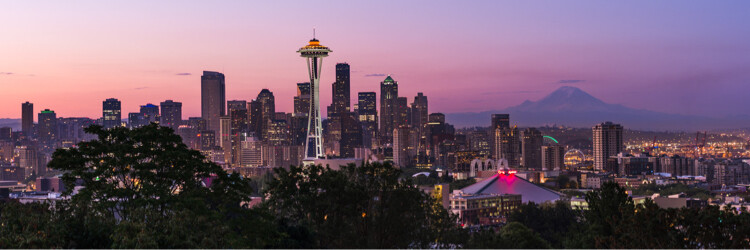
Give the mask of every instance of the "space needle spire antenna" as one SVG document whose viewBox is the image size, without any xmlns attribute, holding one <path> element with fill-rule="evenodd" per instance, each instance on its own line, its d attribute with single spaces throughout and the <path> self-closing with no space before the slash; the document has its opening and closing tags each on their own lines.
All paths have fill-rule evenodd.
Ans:
<svg viewBox="0 0 750 250">
<path fill-rule="evenodd" d="M 305 143 L 305 158 L 303 161 L 304 165 L 312 164 L 315 159 L 324 158 L 322 142 L 322 132 L 321 111 L 319 99 L 319 90 L 322 60 L 323 58 L 328 56 L 328 53 L 332 52 L 328 47 L 321 45 L 315 36 L 315 28 L 313 28 L 313 39 L 309 41 L 308 45 L 301 48 L 296 52 L 302 57 L 306 59 L 308 72 L 310 80 L 310 106 L 308 118 L 307 136 Z"/>
</svg>

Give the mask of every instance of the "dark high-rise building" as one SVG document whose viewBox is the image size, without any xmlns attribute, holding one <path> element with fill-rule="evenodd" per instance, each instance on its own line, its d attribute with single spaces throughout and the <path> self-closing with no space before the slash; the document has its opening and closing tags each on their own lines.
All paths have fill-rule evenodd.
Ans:
<svg viewBox="0 0 750 250">
<path fill-rule="evenodd" d="M 522 164 L 526 169 L 535 170 L 542 170 L 542 155 L 543 137 L 542 133 L 538 130 L 534 128 L 528 128 L 523 131 L 522 142 Z"/>
<path fill-rule="evenodd" d="M 103 127 L 106 129 L 121 126 L 122 122 L 121 121 L 121 103 L 118 99 L 110 98 L 103 101 Z"/>
<path fill-rule="evenodd" d="M 340 156 L 343 158 L 354 158 L 355 148 L 359 148 L 363 146 L 363 135 L 362 126 L 357 118 L 356 114 L 352 112 L 342 114 L 341 118 L 342 130 L 340 144 Z"/>
<path fill-rule="evenodd" d="M 422 133 L 423 129 L 428 122 L 428 101 L 427 97 L 423 95 L 420 91 L 415 97 L 413 103 L 411 104 L 412 112 L 411 122 L 413 127 L 418 130 L 421 136 L 424 136 L 420 133 Z"/>
<path fill-rule="evenodd" d="M 519 161 L 520 155 L 520 139 L 519 132 L 517 127 L 512 127 L 510 128 L 496 128 L 494 131 L 494 145 L 493 158 L 498 159 L 506 159 L 510 167 L 518 167 L 520 163 Z"/>
<path fill-rule="evenodd" d="M 310 103 L 310 83 L 297 83 L 297 94 L 294 98 L 294 116 L 303 116 L 307 117 L 309 115 Z"/>
<path fill-rule="evenodd" d="M 429 114 L 428 122 L 445 123 L 445 115 L 441 113 L 433 113 Z"/>
<path fill-rule="evenodd" d="M 263 140 L 268 140 L 268 130 L 271 122 L 275 117 L 275 101 L 273 93 L 267 89 L 262 89 L 258 95 L 256 100 L 260 102 L 260 109 L 262 117 L 262 121 L 260 121 L 261 133 Z"/>
<path fill-rule="evenodd" d="M 383 144 L 392 143 L 393 137 L 393 131 L 396 126 L 398 87 L 398 83 L 389 76 L 380 84 L 381 89 L 380 102 L 380 137 Z"/>
<path fill-rule="evenodd" d="M 230 110 L 247 110 L 247 101 L 243 100 L 229 100 L 231 101 L 227 101 L 227 109 Z"/>
<path fill-rule="evenodd" d="M 411 124 L 410 120 L 411 116 L 411 110 L 407 104 L 408 100 L 406 97 L 398 97 L 396 101 L 396 117 L 395 126 L 397 127 L 403 125 L 409 125 Z"/>
<path fill-rule="evenodd" d="M 491 129 L 493 130 L 497 128 L 508 128 L 510 127 L 509 114 L 493 114 L 491 117 Z"/>
<path fill-rule="evenodd" d="M 34 120 L 33 117 L 33 103 L 31 103 L 27 101 L 28 102 L 22 103 L 22 130 L 26 135 L 30 135 L 33 125 Z"/>
<path fill-rule="evenodd" d="M 565 147 L 560 145 L 546 145 L 541 147 L 542 170 L 562 170 L 564 167 L 564 161 Z"/>
<path fill-rule="evenodd" d="M 249 117 L 247 107 L 248 109 L 247 101 L 243 100 L 232 100 L 227 102 L 228 113 L 231 118 L 232 122 L 232 130 L 234 134 L 239 133 L 245 133 L 249 131 L 249 123 L 248 119 Z"/>
<path fill-rule="evenodd" d="M 358 119 L 362 127 L 362 143 L 365 148 L 371 149 L 373 145 L 373 139 L 377 139 L 378 118 L 377 114 L 376 97 L 376 92 L 359 92 L 358 95 L 357 111 L 358 115 Z"/>
<path fill-rule="evenodd" d="M 593 138 L 594 170 L 604 170 L 607 163 L 607 159 L 623 151 L 623 126 L 608 121 L 597 125 L 592 128 Z"/>
<path fill-rule="evenodd" d="M 57 138 L 57 118 L 55 112 L 48 109 L 46 109 L 41 111 L 38 115 L 38 136 L 40 141 L 47 144 L 53 143 Z"/>
<path fill-rule="evenodd" d="M 262 105 L 259 100 L 254 100 L 248 103 L 249 113 L 249 118 L 250 116 L 249 123 L 250 131 L 253 132 L 255 137 L 262 140 L 263 118 Z"/>
<path fill-rule="evenodd" d="M 332 104 L 334 113 L 344 113 L 350 111 L 350 68 L 349 64 L 345 63 L 339 63 L 335 65 L 336 71 L 336 80 L 333 84 L 332 93 Z"/>
<path fill-rule="evenodd" d="M 159 117 L 159 106 L 153 105 L 155 104 L 148 103 L 148 104 L 140 106 L 140 113 L 144 116 L 147 121 L 147 124 L 159 122 L 160 118 Z"/>
<path fill-rule="evenodd" d="M 203 71 L 203 75 L 201 77 L 201 111 L 202 117 L 206 122 L 208 129 L 213 131 L 218 134 L 220 130 L 220 118 L 226 115 L 225 82 L 225 77 L 223 73 L 208 71 Z"/>
<path fill-rule="evenodd" d="M 177 129 L 182 123 L 182 102 L 175 102 L 172 100 L 166 100 L 160 103 L 161 107 L 161 112 L 160 125 L 170 127 L 177 131 Z"/>
<path fill-rule="evenodd" d="M 149 120 L 147 118 L 143 113 L 139 112 L 132 112 L 128 114 L 128 120 L 129 128 L 136 128 L 148 125 L 149 124 Z"/>
</svg>

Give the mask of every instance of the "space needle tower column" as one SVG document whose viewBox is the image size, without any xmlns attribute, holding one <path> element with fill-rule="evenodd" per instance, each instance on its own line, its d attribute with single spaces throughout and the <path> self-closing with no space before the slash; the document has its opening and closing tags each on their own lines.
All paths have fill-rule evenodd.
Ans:
<svg viewBox="0 0 750 250">
<path fill-rule="evenodd" d="M 323 158 L 322 133 L 322 128 L 319 99 L 319 88 L 322 59 L 332 52 L 328 47 L 322 46 L 318 40 L 314 38 L 308 44 L 297 51 L 300 55 L 306 59 L 309 73 L 311 88 L 310 107 L 308 119 L 308 126 L 305 150 L 305 165 L 312 163 L 311 161 L 315 159 Z"/>
</svg>

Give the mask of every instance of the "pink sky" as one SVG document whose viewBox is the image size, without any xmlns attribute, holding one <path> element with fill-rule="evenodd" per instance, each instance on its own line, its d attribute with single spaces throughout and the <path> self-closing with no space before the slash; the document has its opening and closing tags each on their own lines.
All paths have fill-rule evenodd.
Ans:
<svg viewBox="0 0 750 250">
<path fill-rule="evenodd" d="M 385 77 L 366 77 L 372 74 L 391 74 L 400 84 L 400 95 L 412 99 L 417 92 L 424 92 L 430 100 L 430 111 L 444 113 L 501 109 L 529 99 L 536 100 L 559 87 L 562 80 L 585 80 L 574 85 L 608 102 L 658 111 L 687 114 L 749 114 L 746 94 L 750 89 L 750 20 L 747 1 L 695 2 L 680 1 L 670 2 L 553 1 L 529 2 L 472 1 L 406 1 L 367 2 L 353 1 L 287 2 L 214 1 L 210 2 L 176 1 L 119 1 L 33 2 L 20 1 L 4 3 L 0 11 L 0 117 L 20 117 L 20 104 L 27 100 L 35 103 L 35 112 L 45 108 L 54 109 L 61 117 L 82 116 L 100 118 L 102 100 L 112 97 L 122 100 L 123 114 L 136 111 L 140 105 L 172 99 L 183 103 L 184 117 L 200 116 L 200 75 L 203 70 L 221 71 L 226 75 L 227 100 L 253 99 L 262 88 L 269 88 L 276 97 L 277 110 L 290 112 L 297 82 L 307 81 L 304 61 L 294 52 L 311 38 L 312 28 L 316 26 L 319 40 L 334 51 L 324 62 L 321 92 L 322 107 L 329 105 L 335 62 L 349 62 L 352 72 L 352 103 L 360 91 L 379 91 L 379 83 Z"/>
</svg>

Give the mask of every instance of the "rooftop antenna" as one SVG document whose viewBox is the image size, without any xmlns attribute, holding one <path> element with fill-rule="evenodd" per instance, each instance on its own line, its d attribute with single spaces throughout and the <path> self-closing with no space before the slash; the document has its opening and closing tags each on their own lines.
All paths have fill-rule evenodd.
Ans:
<svg viewBox="0 0 750 250">
<path fill-rule="evenodd" d="M 317 38 L 316 37 L 315 32 L 315 28 L 313 28 L 313 39 Z"/>
</svg>

